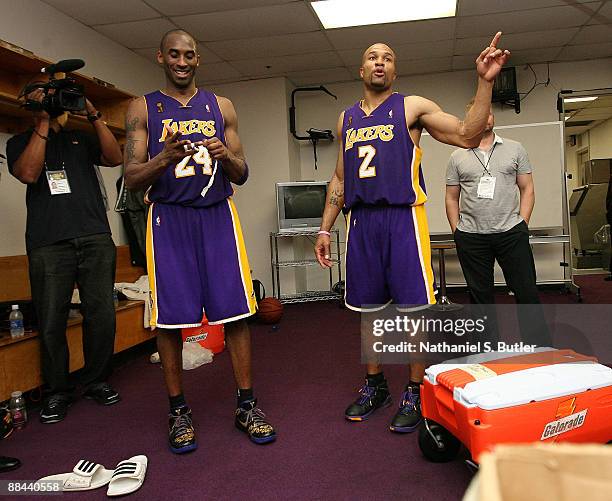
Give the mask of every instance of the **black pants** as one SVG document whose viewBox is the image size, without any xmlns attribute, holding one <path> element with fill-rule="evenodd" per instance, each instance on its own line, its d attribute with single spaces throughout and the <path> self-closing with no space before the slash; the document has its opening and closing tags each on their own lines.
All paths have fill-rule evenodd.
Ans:
<svg viewBox="0 0 612 501">
<path fill-rule="evenodd" d="M 527 224 L 523 222 L 502 233 L 486 234 L 470 233 L 456 230 L 454 235 L 459 261 L 467 283 L 472 303 L 484 305 L 493 305 L 495 301 L 494 294 L 494 267 L 495 259 L 499 263 L 507 285 L 514 294 L 517 303 L 523 305 L 538 305 L 529 307 L 519 306 L 519 323 L 523 340 L 527 343 L 550 346 L 551 341 L 541 308 L 536 282 L 536 273 L 533 255 L 529 241 L 529 234 Z M 486 313 L 491 321 L 491 340 L 496 341 L 498 336 L 494 310 L 491 306 Z"/>
<path fill-rule="evenodd" d="M 113 290 L 116 260 L 116 249 L 110 234 L 97 234 L 60 242 L 32 250 L 28 254 L 32 297 L 38 320 L 42 359 L 42 376 L 51 393 L 66 393 L 74 390 L 69 378 L 69 353 L 66 336 L 66 329 L 71 299 L 75 283 L 79 289 L 83 319 L 83 339 L 84 367 L 80 378 L 83 385 L 90 386 L 107 380 L 110 376 L 115 334 L 115 313 L 113 301 Z"/>
</svg>

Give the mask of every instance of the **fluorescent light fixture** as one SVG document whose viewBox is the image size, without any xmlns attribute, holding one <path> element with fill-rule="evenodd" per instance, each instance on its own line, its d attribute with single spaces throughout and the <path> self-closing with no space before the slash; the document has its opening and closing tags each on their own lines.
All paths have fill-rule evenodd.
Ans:
<svg viewBox="0 0 612 501">
<path fill-rule="evenodd" d="M 452 17 L 456 15 L 456 0 L 428 0 L 422 1 L 408 0 L 322 0 L 320 1 L 312 1 L 311 5 L 319 18 L 325 29 L 378 24 L 439 18 Z"/>
<path fill-rule="evenodd" d="M 564 98 L 564 102 L 567 103 L 584 102 L 593 101 L 599 98 L 595 96 L 593 97 L 584 97 L 568 98 Z"/>
</svg>

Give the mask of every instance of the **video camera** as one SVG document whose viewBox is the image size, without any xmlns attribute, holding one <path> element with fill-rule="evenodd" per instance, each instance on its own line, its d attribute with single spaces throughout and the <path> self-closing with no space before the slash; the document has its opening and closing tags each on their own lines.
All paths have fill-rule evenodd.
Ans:
<svg viewBox="0 0 612 501">
<path fill-rule="evenodd" d="M 34 82 L 26 86 L 22 92 L 21 97 L 26 96 L 37 89 L 42 89 L 44 94 L 42 102 L 35 101 L 27 98 L 23 107 L 28 110 L 33 111 L 39 111 L 44 110 L 53 118 L 58 116 L 65 112 L 77 112 L 85 109 L 86 105 L 83 85 L 77 84 L 73 77 L 66 77 L 59 79 L 54 78 L 57 73 L 66 73 L 74 71 L 81 68 L 85 65 L 84 61 L 79 59 L 70 59 L 61 61 L 41 69 L 41 73 L 49 74 L 49 82 Z"/>
</svg>

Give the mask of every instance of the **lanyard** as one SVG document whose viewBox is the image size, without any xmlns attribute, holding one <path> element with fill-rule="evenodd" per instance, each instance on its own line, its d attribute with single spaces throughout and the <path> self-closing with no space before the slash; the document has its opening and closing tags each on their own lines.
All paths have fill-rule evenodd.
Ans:
<svg viewBox="0 0 612 501">
<path fill-rule="evenodd" d="M 480 158 L 476 153 L 473 147 L 471 150 L 476 157 L 479 162 L 483 167 L 486 172 L 489 176 L 493 176 L 492 175 L 488 169 L 488 166 L 492 157 L 494 151 L 497 144 L 498 143 L 494 143 L 493 147 L 489 156 L 486 164 L 484 164 Z"/>
</svg>

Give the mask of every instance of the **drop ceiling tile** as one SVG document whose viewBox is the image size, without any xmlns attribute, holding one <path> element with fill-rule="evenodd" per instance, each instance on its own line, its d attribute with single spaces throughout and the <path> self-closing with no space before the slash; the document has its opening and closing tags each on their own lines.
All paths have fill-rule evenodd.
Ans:
<svg viewBox="0 0 612 501">
<path fill-rule="evenodd" d="M 227 60 L 237 60 L 251 58 L 260 58 L 266 56 L 281 56 L 285 55 L 332 51 L 332 47 L 322 32 L 311 32 L 309 33 L 303 33 L 254 38 L 239 40 L 230 40 L 215 42 L 208 42 L 205 44 L 221 57 Z"/>
<path fill-rule="evenodd" d="M 588 24 L 612 24 L 612 1 L 606 0 L 606 1 L 601 8 L 594 17 L 590 20 Z"/>
<path fill-rule="evenodd" d="M 439 41 L 435 41 L 410 44 L 395 45 L 392 47 L 396 54 L 397 62 L 421 59 L 425 56 L 433 58 L 451 56 L 453 51 L 453 40 L 443 40 Z M 338 53 L 343 61 L 348 66 L 353 66 L 361 61 L 365 47 L 360 48 L 341 50 Z"/>
<path fill-rule="evenodd" d="M 201 44 L 198 44 L 198 51 L 200 55 L 201 60 L 201 64 L 213 63 L 223 61 L 218 56 L 208 49 Z M 133 49 L 133 51 L 144 57 L 151 62 L 157 64 L 157 55 L 158 47 L 151 47 L 153 48 Z"/>
<path fill-rule="evenodd" d="M 239 80 L 243 75 L 235 68 L 228 63 L 224 62 L 219 63 L 215 63 L 200 65 L 196 73 L 196 78 L 197 82 L 226 80 L 231 79 Z"/>
<path fill-rule="evenodd" d="M 364 50 L 373 43 L 380 42 L 386 43 L 392 46 L 413 43 L 441 40 L 448 40 L 454 37 L 456 18 L 451 18 L 397 23 L 359 27 L 326 30 L 326 34 L 333 46 L 338 50 L 349 49 L 359 49 Z"/>
<path fill-rule="evenodd" d="M 563 0 L 459 0 L 458 7 L 458 16 L 480 15 L 492 13 L 527 10 L 537 8 L 560 6 L 567 5 L 568 2 Z M 571 3 L 587 3 L 593 0 L 578 0 Z"/>
<path fill-rule="evenodd" d="M 102 1 L 82 0 L 46 0 L 45 2 L 71 17 L 87 25 L 94 25 L 116 23 L 156 18 L 160 17 L 159 13 L 150 7 L 141 0 L 106 0 Z"/>
<path fill-rule="evenodd" d="M 147 3 L 165 15 L 172 16 L 200 13 L 205 13 L 234 10 L 253 8 L 294 2 L 296 0 L 233 0 L 229 1 L 225 0 L 182 0 L 178 2 L 175 0 L 147 0 Z"/>
<path fill-rule="evenodd" d="M 164 33 L 176 27 L 166 19 L 155 19 L 151 20 L 139 21 L 116 24 L 110 24 L 93 27 L 97 31 L 111 39 L 129 48 L 141 48 L 152 47 L 158 45 Z"/>
<path fill-rule="evenodd" d="M 525 33 L 504 35 L 500 47 L 508 49 L 512 51 L 550 47 L 563 46 L 567 44 L 578 32 L 580 28 L 576 27 L 557 30 L 540 31 Z M 471 38 L 457 39 L 455 46 L 455 55 L 471 55 L 475 58 L 491 41 L 491 37 L 479 37 Z"/>
<path fill-rule="evenodd" d="M 398 66 L 398 72 L 399 76 L 432 73 L 452 70 L 452 57 L 448 57 L 436 58 L 432 58 L 410 61 L 410 64 L 402 65 Z"/>
<path fill-rule="evenodd" d="M 338 67 L 336 68 L 322 69 L 299 72 L 291 72 L 287 74 L 287 76 L 295 86 L 316 85 L 327 83 L 349 81 L 354 78 L 346 67 Z"/>
<path fill-rule="evenodd" d="M 481 16 L 462 17 L 458 19 L 457 37 L 461 38 L 476 37 L 480 36 L 493 38 L 496 31 L 501 31 L 507 34 L 548 30 L 579 26 L 583 24 L 590 18 L 590 14 L 583 12 L 583 8 L 590 9 L 600 4 L 598 2 L 577 5 L 537 9 L 499 14 L 492 14 Z"/>
<path fill-rule="evenodd" d="M 551 62 L 557 60 L 557 56 L 562 48 L 559 47 L 553 47 L 551 48 L 535 49 L 516 51 L 513 52 L 509 64 L 512 66 L 516 66 L 529 63 L 530 64 Z"/>
<path fill-rule="evenodd" d="M 612 42 L 612 24 L 605 25 L 601 24 L 596 25 L 589 25 L 582 27 L 576 37 L 571 40 L 571 45 L 575 45 L 604 42 Z"/>
<path fill-rule="evenodd" d="M 462 55 L 453 55 L 452 68 L 454 70 L 462 70 L 471 69 L 475 71 L 476 68 L 475 63 L 476 56 Z"/>
<path fill-rule="evenodd" d="M 311 70 L 337 67 L 342 66 L 342 62 L 335 52 L 306 54 L 291 56 L 285 56 L 262 58 L 254 58 L 245 60 L 233 61 L 232 65 L 244 75 L 251 77 L 266 76 Z"/>
<path fill-rule="evenodd" d="M 603 43 L 568 46 L 564 48 L 558 56 L 558 60 L 564 61 L 573 60 L 582 60 L 612 57 L 612 42 L 607 43 Z"/>
<path fill-rule="evenodd" d="M 319 30 L 319 25 L 314 15 L 308 8 L 305 3 L 299 2 L 294 3 L 231 11 L 172 17 L 172 21 L 193 34 L 199 41 L 210 41 L 231 40 L 315 31 Z"/>
</svg>

